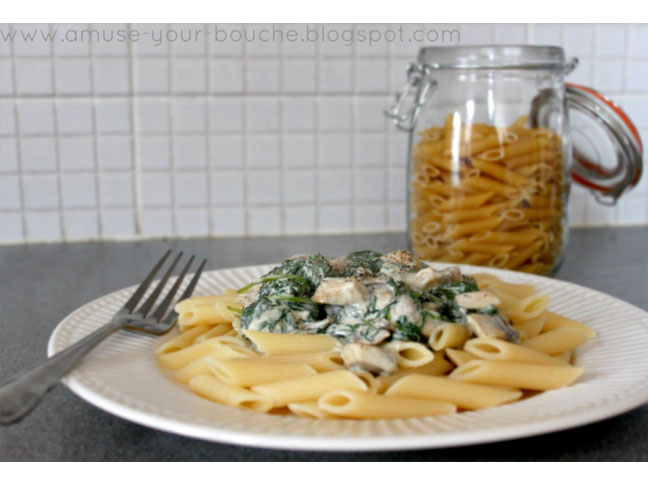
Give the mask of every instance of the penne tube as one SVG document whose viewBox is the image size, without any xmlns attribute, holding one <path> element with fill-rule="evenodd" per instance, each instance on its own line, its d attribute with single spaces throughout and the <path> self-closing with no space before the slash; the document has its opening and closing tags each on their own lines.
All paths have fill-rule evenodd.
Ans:
<svg viewBox="0 0 648 486">
<path fill-rule="evenodd" d="M 505 159 L 508 159 L 531 153 L 539 152 L 545 150 L 551 146 L 551 144 L 549 140 L 545 138 L 533 138 L 529 139 L 521 140 L 515 143 L 506 146 L 505 151 Z"/>
<path fill-rule="evenodd" d="M 177 369 L 185 366 L 195 359 L 199 358 L 216 351 L 224 352 L 226 348 L 226 352 L 243 357 L 253 352 L 239 346 L 240 340 L 229 336 L 218 336 L 220 337 L 211 338 L 199 343 L 177 351 L 159 354 L 158 357 L 160 364 L 167 368 L 173 369 Z"/>
<path fill-rule="evenodd" d="M 505 253 L 506 254 L 499 254 L 494 256 L 487 262 L 489 266 L 495 267 L 498 268 L 505 268 L 509 259 L 509 254 Z"/>
<path fill-rule="evenodd" d="M 485 263 L 490 260 L 491 257 L 492 256 L 484 253 L 471 253 L 465 257 L 462 263 L 474 265 L 481 265 Z"/>
<path fill-rule="evenodd" d="M 453 223 L 467 221 L 472 221 L 479 219 L 493 216 L 497 211 L 504 208 L 505 203 L 497 203 L 477 208 L 459 209 L 446 213 L 442 217 L 442 221 L 445 223 Z"/>
<path fill-rule="evenodd" d="M 572 348 L 561 353 L 554 356 L 554 358 L 555 358 L 564 362 L 564 363 L 571 364 L 573 357 L 574 352 Z"/>
<path fill-rule="evenodd" d="M 465 350 L 461 350 L 449 348 L 445 350 L 446 355 L 455 366 L 459 366 L 469 361 L 478 358 Z"/>
<path fill-rule="evenodd" d="M 326 334 L 293 334 L 243 330 L 243 334 L 254 343 L 255 347 L 261 352 L 267 354 L 295 354 L 324 351 L 329 351 L 336 347 L 338 343 L 336 339 Z"/>
<path fill-rule="evenodd" d="M 498 339 L 492 338 L 474 338 L 465 343 L 464 350 L 481 359 L 523 363 L 560 366 L 563 362 L 546 354 L 534 350 L 524 346 L 515 344 Z"/>
<path fill-rule="evenodd" d="M 259 412 L 268 412 L 273 406 L 272 401 L 268 398 L 246 389 L 227 385 L 211 375 L 200 375 L 193 378 L 189 381 L 189 385 L 192 390 L 204 397 L 227 405 L 244 408 Z"/>
<path fill-rule="evenodd" d="M 527 245 L 539 238 L 537 235 L 528 233 L 510 232 L 498 231 L 494 230 L 492 231 L 486 231 L 472 235 L 468 240 L 472 242 L 504 244 L 510 244 L 518 246 L 522 246 Z"/>
<path fill-rule="evenodd" d="M 287 363 L 298 364 L 302 363 L 312 367 L 315 371 L 320 372 L 338 370 L 343 368 L 343 361 L 339 354 L 332 350 L 333 351 L 328 351 L 309 353 L 292 354 L 272 355 L 264 355 L 263 359 L 268 362 Z"/>
<path fill-rule="evenodd" d="M 410 375 L 402 378 L 395 383 L 385 392 L 385 396 L 396 396 L 451 403 L 460 408 L 471 410 L 475 410 L 492 407 L 515 401 L 521 398 L 522 392 L 516 389 L 466 383 L 450 380 L 446 377 L 440 377 L 417 375 Z"/>
<path fill-rule="evenodd" d="M 390 419 L 433 416 L 456 413 L 456 406 L 447 403 L 393 396 L 377 395 L 361 391 L 344 389 L 338 389 L 326 393 L 319 398 L 318 403 L 319 408 L 335 415 L 359 419 Z"/>
<path fill-rule="evenodd" d="M 199 335 L 193 342 L 195 344 L 202 342 L 213 337 L 218 337 L 226 334 L 232 330 L 232 324 L 222 323 L 224 324 L 218 324 L 214 326 L 208 331 L 204 333 Z"/>
<path fill-rule="evenodd" d="M 209 326 L 196 326 L 182 333 L 160 346 L 155 350 L 156 354 L 162 354 L 181 350 L 192 344 L 196 338 L 205 333 L 209 330 Z"/>
<path fill-rule="evenodd" d="M 465 382 L 488 385 L 543 391 L 555 389 L 570 385 L 584 372 L 583 368 L 572 366 L 553 366 L 523 363 L 516 363 L 481 360 L 477 359 L 460 366 L 450 373 L 449 379 Z"/>
<path fill-rule="evenodd" d="M 523 129 L 527 123 L 528 119 L 528 115 L 523 115 L 516 118 L 516 120 L 507 128 L 510 130 Z"/>
<path fill-rule="evenodd" d="M 491 230 L 497 227 L 503 220 L 501 217 L 492 217 L 476 221 L 458 223 L 458 224 L 447 227 L 447 235 L 453 238 L 457 238 L 482 231 Z"/>
<path fill-rule="evenodd" d="M 295 378 L 300 378 L 315 375 L 316 371 L 311 367 L 303 363 L 293 363 L 267 360 L 262 357 L 238 358 L 222 360 L 206 357 L 205 360 L 212 374 L 225 383 L 232 386 L 243 387 L 249 387 L 260 384 Z"/>
<path fill-rule="evenodd" d="M 188 384 L 191 379 L 197 376 L 211 374 L 206 360 L 207 356 L 203 356 L 192 361 L 183 367 L 174 371 L 172 376 L 177 381 L 181 383 Z"/>
<path fill-rule="evenodd" d="M 533 338 L 523 341 L 522 344 L 528 348 L 550 355 L 555 355 L 584 344 L 590 339 L 587 334 L 574 328 L 564 327 L 543 333 Z"/>
<path fill-rule="evenodd" d="M 542 315 L 545 311 L 549 298 L 545 295 L 536 294 L 524 298 L 507 307 L 507 315 L 513 322 L 515 324 L 533 319 Z"/>
<path fill-rule="evenodd" d="M 207 297 L 195 297 L 183 300 L 176 305 L 175 309 L 178 314 L 178 325 L 181 331 L 189 327 L 201 325 L 212 325 L 222 323 L 231 323 L 233 319 L 237 317 L 237 310 L 240 311 L 242 305 L 238 299 L 236 292 Z"/>
<path fill-rule="evenodd" d="M 446 155 L 458 155 L 458 157 L 468 157 L 495 148 L 499 148 L 501 144 L 500 137 L 496 134 L 490 135 L 483 138 L 471 140 L 470 143 L 465 143 L 460 146 L 458 152 L 448 149 L 443 153 Z"/>
<path fill-rule="evenodd" d="M 253 386 L 252 391 L 261 395 L 272 402 L 276 408 L 295 402 L 312 401 L 317 399 L 326 392 L 339 388 L 343 388 L 349 390 L 354 390 L 367 391 L 367 385 L 359 378 L 349 371 L 343 370 L 322 373 L 307 377 L 279 381 Z"/>
<path fill-rule="evenodd" d="M 561 328 L 572 328 L 580 331 L 586 334 L 591 339 L 596 337 L 596 332 L 586 325 L 574 320 L 546 310 L 545 315 L 545 321 L 543 329 L 543 332 L 552 331 Z"/>
<path fill-rule="evenodd" d="M 378 387 L 377 391 L 380 393 L 384 392 L 389 386 L 397 381 L 404 376 L 407 376 L 411 374 L 417 374 L 435 376 L 444 375 L 454 368 L 452 364 L 445 359 L 442 352 L 436 352 L 434 360 L 420 367 L 403 369 L 393 374 L 380 376 L 377 377 Z"/>
<path fill-rule="evenodd" d="M 299 417 L 315 419 L 330 419 L 341 418 L 320 408 L 319 408 L 316 401 L 312 401 L 308 402 L 301 402 L 289 403 L 287 406 L 290 411 Z"/>
<path fill-rule="evenodd" d="M 500 299 L 501 303 L 498 307 L 499 310 L 508 316 L 508 309 L 515 305 L 518 301 L 517 297 L 516 297 L 501 289 L 501 288 L 497 286 L 495 287 L 484 287 L 484 289 L 488 289 Z"/>
<path fill-rule="evenodd" d="M 522 339 L 529 339 L 534 337 L 540 334 L 543 328 L 545 320 L 544 314 L 539 316 L 528 320 L 518 322 L 513 325 L 520 333 Z"/>
<path fill-rule="evenodd" d="M 508 268 L 514 269 L 520 266 L 528 260 L 535 254 L 541 250 L 545 243 L 541 240 L 538 240 L 522 250 L 516 254 L 512 254 L 510 259 L 507 265 Z"/>
<path fill-rule="evenodd" d="M 509 197 L 516 192 L 516 188 L 515 187 L 484 177 L 476 177 L 472 178 L 469 178 L 462 180 L 462 185 L 473 189 L 491 192 L 502 196 Z"/>
<path fill-rule="evenodd" d="M 445 211 L 476 208 L 484 205 L 489 199 L 493 197 L 494 193 L 489 192 L 485 192 L 458 198 L 449 199 L 437 206 L 437 210 L 441 211 Z"/>
<path fill-rule="evenodd" d="M 507 169 L 498 164 L 484 160 L 475 159 L 472 163 L 474 167 L 480 170 L 480 172 L 488 175 L 509 185 L 521 185 L 526 183 L 530 180 L 528 178 L 513 171 Z"/>
<path fill-rule="evenodd" d="M 459 263 L 463 261 L 465 257 L 465 255 L 463 252 L 450 250 L 441 257 L 435 259 L 439 262 L 452 263 Z"/>
<path fill-rule="evenodd" d="M 515 245 L 509 245 L 489 243 L 483 243 L 479 242 L 475 243 L 468 240 L 459 240 L 447 246 L 454 251 L 484 253 L 491 255 L 496 255 L 508 253 L 515 249 Z"/>
<path fill-rule="evenodd" d="M 352 372 L 366 384 L 367 390 L 371 393 L 378 393 L 378 389 L 379 389 L 381 385 L 377 377 L 376 377 L 371 373 L 365 370 L 353 370 Z"/>
<path fill-rule="evenodd" d="M 391 341 L 383 346 L 384 350 L 392 353 L 396 356 L 397 362 L 399 368 L 418 368 L 434 360 L 435 356 L 433 352 L 423 344 L 409 341 Z"/>
<path fill-rule="evenodd" d="M 537 221 L 554 219 L 558 219 L 562 217 L 562 211 L 557 209 L 547 208 L 542 208 L 538 209 L 532 208 L 517 208 L 513 209 L 507 209 L 502 212 L 502 216 L 505 220 L 516 221 Z"/>
<path fill-rule="evenodd" d="M 463 346 L 470 336 L 470 332 L 465 325 L 450 323 L 445 323 L 436 327 L 430 336 L 428 342 L 429 346 L 435 351 L 440 351 L 449 348 L 455 348 Z"/>
<path fill-rule="evenodd" d="M 521 167 L 559 160 L 562 158 L 559 152 L 551 150 L 543 150 L 541 151 L 533 152 L 513 157 L 508 157 L 504 162 L 505 166 L 510 169 L 513 169 Z"/>
</svg>

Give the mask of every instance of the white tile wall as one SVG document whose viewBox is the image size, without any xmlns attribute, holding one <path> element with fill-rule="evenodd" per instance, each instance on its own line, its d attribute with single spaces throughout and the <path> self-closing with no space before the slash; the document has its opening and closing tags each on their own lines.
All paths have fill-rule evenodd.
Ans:
<svg viewBox="0 0 648 486">
<path fill-rule="evenodd" d="M 543 43 L 563 45 L 570 56 L 579 56 L 582 62 L 570 80 L 593 85 L 617 101 L 634 119 L 645 142 L 648 136 L 648 26 L 616 24 L 386 25 L 309 25 L 310 35 L 318 34 L 318 42 L 288 42 L 289 32 L 306 33 L 306 25 L 2 25 L 2 32 L 16 36 L 14 42 L 0 41 L 0 243 L 172 236 L 212 236 L 379 231 L 402 231 L 406 224 L 406 135 L 397 131 L 381 114 L 404 81 L 404 69 L 424 43 L 412 40 L 418 28 L 430 32 L 456 29 L 461 37 L 438 38 L 437 45 L 488 43 Z M 575 187 L 569 209 L 572 225 L 648 224 L 648 175 L 613 208 L 597 205 L 585 189 Z M 402 30 L 403 40 L 349 43 L 347 34 L 374 31 L 384 35 L 389 29 Z M 186 41 L 170 41 L 164 36 L 185 35 L 198 28 L 211 34 Z M 138 42 L 118 40 L 117 36 L 129 29 L 140 32 Z M 42 34 L 61 36 L 76 33 L 74 41 L 43 40 Z M 264 42 L 257 37 L 262 29 L 272 39 Z M 33 41 L 23 39 L 24 33 L 38 33 Z"/>
</svg>

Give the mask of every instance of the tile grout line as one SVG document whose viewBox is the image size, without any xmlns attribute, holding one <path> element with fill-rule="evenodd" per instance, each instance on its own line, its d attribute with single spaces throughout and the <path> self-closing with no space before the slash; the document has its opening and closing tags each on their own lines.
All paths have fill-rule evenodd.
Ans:
<svg viewBox="0 0 648 486">
<path fill-rule="evenodd" d="M 245 209 L 243 213 L 244 221 L 244 232 L 243 236 L 250 236 L 249 192 L 248 183 L 249 185 L 248 156 L 247 144 L 248 142 L 248 123 L 246 110 L 247 108 L 247 98 L 248 94 L 247 85 L 247 66 L 248 56 L 247 43 L 243 42 L 241 47 L 242 51 L 241 56 L 242 61 L 241 66 L 241 84 L 241 96 L 242 100 L 241 107 L 242 129 L 242 145 L 243 175 L 244 179 L 243 190 L 243 197 Z M 245 29 L 245 25 L 240 28 Z"/>
<path fill-rule="evenodd" d="M 321 69 L 322 55 L 320 42 L 315 42 L 315 57 L 317 61 L 315 64 L 315 95 L 311 101 L 311 105 L 313 114 L 313 161 L 314 185 L 314 204 L 315 208 L 314 213 L 314 234 L 321 234 L 321 209 L 320 181 L 320 169 L 319 150 L 321 141 L 320 138 L 320 125 L 319 121 L 321 84 L 320 75 L 321 77 Z"/>
<path fill-rule="evenodd" d="M 350 137 L 351 162 L 350 173 L 350 194 L 348 199 L 349 203 L 351 233 L 355 234 L 357 231 L 357 224 L 356 217 L 357 207 L 356 209 L 357 198 L 355 191 L 356 174 L 355 173 L 357 165 L 356 161 L 357 151 L 356 136 L 354 132 Z M 355 43 L 352 43 L 350 60 L 351 64 L 351 97 L 350 101 L 352 106 L 351 113 L 351 127 L 355 127 L 357 118 L 354 107 L 358 92 L 356 71 L 357 67 L 357 52 Z M 351 28 L 355 35 L 358 25 L 352 23 Z"/>
<path fill-rule="evenodd" d="M 103 222 L 104 208 L 101 199 L 102 190 L 101 189 L 101 172 L 99 167 L 98 154 L 98 148 L 97 99 L 93 95 L 93 102 L 90 103 L 91 107 L 91 117 L 93 126 L 92 141 L 93 159 L 95 190 L 95 201 L 97 209 L 97 229 L 100 240 L 104 238 L 104 227 Z M 91 79 L 94 80 L 95 75 L 94 68 L 94 42 L 89 42 L 90 66 L 89 65 Z M 94 95 L 94 81 L 92 84 L 93 93 Z"/>
<path fill-rule="evenodd" d="M 209 66 L 209 46 L 207 37 L 205 35 L 204 48 L 204 53 L 202 57 L 204 68 L 204 75 L 206 99 L 203 104 L 204 108 L 204 124 L 205 135 L 204 146 L 206 157 L 206 182 L 207 192 L 206 196 L 207 206 L 207 236 L 216 236 L 214 225 L 213 214 L 214 210 L 213 203 L 212 188 L 213 190 L 212 178 L 215 171 L 213 167 L 211 144 L 211 123 L 210 108 L 212 100 L 210 93 L 210 86 L 211 78 Z M 203 24 L 203 28 L 207 29 L 207 24 Z"/>
<path fill-rule="evenodd" d="M 173 78 L 174 58 L 172 54 L 172 45 L 169 43 L 167 47 L 166 59 L 168 64 L 167 75 L 167 81 L 171 95 L 167 105 L 168 125 L 167 124 L 168 135 L 168 146 L 170 157 L 170 177 L 168 190 L 170 198 L 171 234 L 177 237 L 177 225 L 176 212 L 177 208 L 176 201 L 176 182 L 175 135 L 174 110 L 176 106 L 175 100 L 178 99 L 174 96 L 176 89 Z M 168 33 L 171 28 L 171 24 L 165 24 Z"/>
<path fill-rule="evenodd" d="M 21 206 L 22 239 L 23 243 L 29 241 L 27 223 L 27 214 L 26 200 L 24 192 L 24 176 L 23 172 L 24 168 L 23 160 L 22 139 L 19 116 L 18 103 L 18 98 L 14 96 L 12 105 L 14 114 L 14 126 L 16 141 L 16 148 L 18 163 L 18 177 L 20 185 L 19 189 Z M 11 50 L 11 60 L 13 92 L 17 94 L 18 88 L 17 83 L 15 46 L 12 43 Z M 14 24 L 10 24 L 10 28 L 13 34 L 14 28 Z"/>
<path fill-rule="evenodd" d="M 141 162 L 138 151 L 137 122 L 135 99 L 133 95 L 135 88 L 135 64 L 134 47 L 129 38 L 127 45 L 128 49 L 129 73 L 129 90 L 131 94 L 129 102 L 129 114 L 131 126 L 130 133 L 131 138 L 132 164 L 131 172 L 132 174 L 133 201 L 132 208 L 133 212 L 134 234 L 136 240 L 142 237 L 141 212 L 142 214 L 142 194 L 141 187 L 142 183 L 141 176 Z M 132 24 L 127 24 L 128 29 L 131 29 Z"/>
<path fill-rule="evenodd" d="M 61 235 L 60 237 L 65 243 L 67 240 L 67 230 L 64 217 L 63 192 L 61 163 L 60 140 L 58 118 L 58 113 L 59 101 L 55 96 L 51 106 L 53 118 L 54 132 L 54 144 L 56 167 L 57 175 L 56 173 L 58 194 L 59 223 Z M 56 80 L 56 73 L 55 64 L 57 56 L 55 50 L 52 45 L 51 66 L 51 73 L 52 91 L 55 92 Z M 51 34 L 51 23 L 47 28 Z"/>
<path fill-rule="evenodd" d="M 279 164 L 278 170 L 279 174 L 279 225 L 278 234 L 285 234 L 286 230 L 286 211 L 284 191 L 285 183 L 285 169 L 283 143 L 283 136 L 281 133 L 278 137 L 279 144 L 278 148 Z M 281 26 L 282 37 L 279 46 L 279 93 L 283 95 L 285 88 L 284 84 L 285 80 L 284 70 L 285 66 L 285 53 L 283 39 L 283 26 Z M 283 103 L 277 99 L 278 121 L 280 127 L 283 119 Z"/>
</svg>

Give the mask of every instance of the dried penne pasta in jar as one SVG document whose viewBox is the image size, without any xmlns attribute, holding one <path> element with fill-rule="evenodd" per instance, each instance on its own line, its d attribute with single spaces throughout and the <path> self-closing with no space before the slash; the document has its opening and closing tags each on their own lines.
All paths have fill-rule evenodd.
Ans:
<svg viewBox="0 0 648 486">
<path fill-rule="evenodd" d="M 577 61 L 566 57 L 562 48 L 549 46 L 470 46 L 424 47 L 419 52 L 417 62 L 409 65 L 406 72 L 406 83 L 396 96 L 394 104 L 385 112 L 397 128 L 408 133 L 407 154 L 409 194 L 408 205 L 409 243 L 417 257 L 432 261 L 486 266 L 547 275 L 556 271 L 562 261 L 567 241 L 568 217 L 567 205 L 572 181 L 586 187 L 601 203 L 612 204 L 640 179 L 643 162 L 643 146 L 639 132 L 627 115 L 611 101 L 590 88 L 566 83 L 564 76 L 577 66 Z"/>
</svg>

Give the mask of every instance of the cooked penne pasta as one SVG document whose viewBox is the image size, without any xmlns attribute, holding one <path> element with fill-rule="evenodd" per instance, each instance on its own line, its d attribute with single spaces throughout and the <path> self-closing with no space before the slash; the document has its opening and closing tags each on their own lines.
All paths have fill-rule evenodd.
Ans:
<svg viewBox="0 0 648 486">
<path fill-rule="evenodd" d="M 466 326 L 452 323 L 445 323 L 436 327 L 430 336 L 428 343 L 433 350 L 440 351 L 449 348 L 461 348 L 471 335 Z"/>
<path fill-rule="evenodd" d="M 446 355 L 455 366 L 459 366 L 469 361 L 477 358 L 476 356 L 464 350 L 454 349 L 449 348 L 445 350 Z"/>
<path fill-rule="evenodd" d="M 545 320 L 545 315 L 541 315 L 529 320 L 519 321 L 513 324 L 516 329 L 520 332 L 522 339 L 529 339 L 535 337 L 541 333 L 544 326 Z"/>
<path fill-rule="evenodd" d="M 214 401 L 233 406 L 245 408 L 259 412 L 266 412 L 273 408 L 273 403 L 269 398 L 246 389 L 227 385 L 211 375 L 200 375 L 193 378 L 189 381 L 190 388 L 199 394 Z"/>
<path fill-rule="evenodd" d="M 560 360 L 527 347 L 511 343 L 499 339 L 491 338 L 476 338 L 465 342 L 464 350 L 481 359 L 524 363 L 559 366 L 563 364 Z"/>
<path fill-rule="evenodd" d="M 211 338 L 195 345 L 176 351 L 167 353 L 163 353 L 158 356 L 158 359 L 162 365 L 168 368 L 175 369 L 185 366 L 195 359 L 199 358 L 216 351 L 220 351 L 230 355 L 234 355 L 242 357 L 252 354 L 254 352 L 239 345 L 240 341 L 236 338 L 228 336 L 218 336 L 220 337 Z"/>
<path fill-rule="evenodd" d="M 456 412 L 456 406 L 449 403 L 373 394 L 356 390 L 338 389 L 326 393 L 319 398 L 318 407 L 329 413 L 341 416 L 362 419 L 389 419 L 415 417 L 421 417 L 450 414 Z"/>
<path fill-rule="evenodd" d="M 453 368 L 452 364 L 445 360 L 442 352 L 437 352 L 435 355 L 434 360 L 422 366 L 413 368 L 407 368 L 390 375 L 377 376 L 378 388 L 378 392 L 382 393 L 390 386 L 401 378 L 413 374 L 417 374 L 435 376 L 440 376 L 445 374 L 452 370 Z"/>
<path fill-rule="evenodd" d="M 197 338 L 206 333 L 209 328 L 208 326 L 196 326 L 187 332 L 181 334 L 160 346 L 156 350 L 156 354 L 168 353 L 181 350 L 193 343 Z"/>
<path fill-rule="evenodd" d="M 294 363 L 264 360 L 263 358 L 235 358 L 222 360 L 206 357 L 205 360 L 212 374 L 225 383 L 232 386 L 243 387 L 250 387 L 256 385 L 295 378 L 299 378 L 311 376 L 317 373 L 313 368 L 303 363 Z"/>
<path fill-rule="evenodd" d="M 529 348 L 546 354 L 553 355 L 561 353 L 567 350 L 584 344 L 590 339 L 587 334 L 577 329 L 569 327 L 562 327 L 539 335 L 533 338 L 523 341 L 523 345 Z"/>
<path fill-rule="evenodd" d="M 521 391 L 516 389 L 479 385 L 450 380 L 446 377 L 439 377 L 419 375 L 410 375 L 402 378 L 388 388 L 384 395 L 391 396 L 397 396 L 451 403 L 463 409 L 476 410 L 500 405 L 518 400 L 522 395 Z"/>
<path fill-rule="evenodd" d="M 338 416 L 328 412 L 318 407 L 317 401 L 312 401 L 310 402 L 301 402 L 289 403 L 287 406 L 291 412 L 300 417 L 315 419 L 328 419 L 341 418 Z"/>
<path fill-rule="evenodd" d="M 545 314 L 545 320 L 543 328 L 543 332 L 553 331 L 559 328 L 567 327 L 576 329 L 586 334 L 591 339 L 596 338 L 596 333 L 588 326 L 572 319 L 547 311 Z"/>
<path fill-rule="evenodd" d="M 507 307 L 506 313 L 509 318 L 512 319 L 514 324 L 530 320 L 541 316 L 545 311 L 548 301 L 548 297 L 545 295 L 531 295 L 533 296 L 526 297 Z"/>
<path fill-rule="evenodd" d="M 208 324 L 223 323 L 231 323 L 242 307 L 235 293 L 220 296 L 206 297 L 197 297 L 185 300 L 177 304 L 175 309 L 178 314 L 178 325 L 181 330 L 190 327 Z"/>
<path fill-rule="evenodd" d="M 284 406 L 293 402 L 312 401 L 327 392 L 339 388 L 353 390 L 368 391 L 366 383 L 351 372 L 344 370 L 321 373 L 307 377 L 297 378 L 286 380 L 277 381 L 251 387 L 251 390 L 259 394 L 272 402 L 275 407 Z"/>
<path fill-rule="evenodd" d="M 383 419 L 432 416 L 466 410 L 478 410 L 527 398 L 534 392 L 558 388 L 573 383 L 584 370 L 571 364 L 574 348 L 594 337 L 594 332 L 584 325 L 546 310 L 547 296 L 536 294 L 533 285 L 509 283 L 489 274 L 463 275 L 458 267 L 436 269 L 414 258 L 409 252 L 402 250 L 383 255 L 373 252 L 355 252 L 344 258 L 328 259 L 318 254 L 295 256 L 238 291 L 229 290 L 223 298 L 192 298 L 189 306 L 178 305 L 184 311 L 219 302 L 234 303 L 227 323 L 222 312 L 213 314 L 211 321 L 186 326 L 154 351 L 159 364 L 168 370 L 166 374 L 200 396 L 222 404 L 259 412 L 319 419 Z M 454 243 L 443 258 L 459 258 L 470 261 L 501 257 L 505 263 L 510 253 L 495 255 L 468 250 L 486 245 L 508 246 L 501 242 L 472 241 L 468 237 Z M 425 225 L 425 244 L 441 246 L 446 244 L 435 223 Z M 518 143 L 517 134 L 501 131 L 496 134 L 505 144 Z M 520 234 L 537 236 L 538 229 L 526 228 Z M 485 236 L 501 232 L 485 230 Z"/>
<path fill-rule="evenodd" d="M 395 354 L 397 361 L 399 367 L 406 368 L 418 368 L 434 360 L 435 356 L 431 350 L 425 346 L 419 343 L 404 341 L 393 341 L 383 346 L 386 350 Z"/>
<path fill-rule="evenodd" d="M 244 335 L 253 342 L 256 348 L 260 351 L 267 354 L 292 354 L 325 351 L 330 351 L 337 345 L 337 341 L 333 338 L 327 335 L 319 334 L 292 334 L 278 333 L 244 330 Z"/>
<path fill-rule="evenodd" d="M 449 379 L 479 384 L 543 391 L 560 388 L 572 384 L 583 372 L 583 368 L 572 366 L 557 366 L 481 360 L 477 359 L 469 362 L 457 368 L 449 374 Z"/>
</svg>

